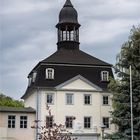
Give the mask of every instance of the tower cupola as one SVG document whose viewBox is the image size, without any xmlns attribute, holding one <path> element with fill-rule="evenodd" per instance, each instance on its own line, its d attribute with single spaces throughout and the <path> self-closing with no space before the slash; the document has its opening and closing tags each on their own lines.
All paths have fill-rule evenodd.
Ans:
<svg viewBox="0 0 140 140">
<path fill-rule="evenodd" d="M 79 49 L 79 30 L 80 24 L 78 22 L 78 14 L 76 10 L 73 6 L 70 0 L 66 0 L 65 4 L 64 5 L 59 14 L 59 22 L 56 26 L 56 27 L 58 30 L 58 41 L 57 46 L 58 44 L 58 49 L 62 48 L 69 49 Z"/>
</svg>

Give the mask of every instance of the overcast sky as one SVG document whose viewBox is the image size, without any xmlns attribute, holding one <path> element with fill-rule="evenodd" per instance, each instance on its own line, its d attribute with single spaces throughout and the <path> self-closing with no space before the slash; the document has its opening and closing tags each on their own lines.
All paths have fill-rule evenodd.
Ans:
<svg viewBox="0 0 140 140">
<path fill-rule="evenodd" d="M 27 78 L 28 74 L 37 63 L 50 55 L 55 52 L 57 48 L 56 44 L 57 40 L 57 31 L 55 26 L 58 22 L 58 14 L 65 2 L 65 0 L 0 0 L 0 92 L 1 92 L 18 100 L 24 93 L 26 89 L 28 83 Z M 116 60 L 116 56 L 120 50 L 121 46 L 128 38 L 131 29 L 133 25 L 137 26 L 140 22 L 140 0 L 71 0 L 74 6 L 77 10 L 79 15 L 79 23 L 82 25 L 80 29 L 80 49 L 96 57 L 109 63 L 114 65 Z"/>
</svg>

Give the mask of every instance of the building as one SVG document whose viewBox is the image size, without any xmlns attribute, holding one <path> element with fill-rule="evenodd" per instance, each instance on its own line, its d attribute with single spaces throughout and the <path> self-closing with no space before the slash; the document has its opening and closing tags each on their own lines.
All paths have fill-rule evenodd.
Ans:
<svg viewBox="0 0 140 140">
<path fill-rule="evenodd" d="M 81 140 L 99 140 L 101 137 L 101 126 L 103 123 L 106 127 L 105 132 L 107 133 L 111 133 L 115 131 L 114 125 L 110 124 L 110 112 L 112 109 L 112 94 L 108 92 L 107 88 L 109 81 L 109 77 L 113 77 L 111 65 L 80 50 L 79 31 L 80 25 L 78 21 L 78 14 L 76 10 L 73 6 L 70 0 L 66 0 L 64 5 L 59 14 L 59 21 L 56 26 L 58 33 L 57 51 L 47 58 L 39 62 L 28 75 L 29 84 L 25 93 L 22 97 L 25 101 L 25 107 L 30 107 L 36 110 L 36 119 L 42 121 L 38 124 L 43 126 L 46 125 L 46 119 L 51 124 L 53 119 L 57 124 L 66 124 L 66 128 L 75 136 Z M 48 112 L 46 110 L 47 105 L 51 106 L 52 116 L 48 116 Z M 75 120 L 71 119 L 75 116 Z"/>
<path fill-rule="evenodd" d="M 35 117 L 36 116 L 35 113 L 36 113 L 34 109 L 29 107 L 30 108 L 24 108 L 6 107 L 0 107 L 0 140 L 28 140 L 26 139 L 33 140 L 35 137 L 35 130 L 30 127 L 33 125 L 34 125 Z"/>
</svg>

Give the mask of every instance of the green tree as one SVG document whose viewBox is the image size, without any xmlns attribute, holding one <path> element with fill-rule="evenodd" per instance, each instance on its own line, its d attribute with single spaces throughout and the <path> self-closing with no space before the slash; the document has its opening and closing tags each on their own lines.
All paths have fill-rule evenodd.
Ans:
<svg viewBox="0 0 140 140">
<path fill-rule="evenodd" d="M 140 140 L 140 26 L 136 27 L 133 27 L 131 31 L 130 36 L 127 42 L 125 42 L 122 46 L 121 51 L 117 57 L 117 61 L 116 65 L 117 69 L 116 74 L 118 78 L 118 80 L 114 81 L 115 80 L 111 80 L 109 87 L 109 88 L 113 94 L 113 104 L 114 110 L 112 113 L 112 123 L 116 124 L 118 127 L 118 131 L 115 135 L 117 134 L 120 138 L 118 139 L 123 139 L 130 140 L 131 138 L 131 125 L 130 100 L 130 90 L 129 67 L 131 64 L 132 68 L 132 77 L 133 97 L 133 116 L 134 122 L 133 120 L 134 126 L 134 140 Z"/>
<path fill-rule="evenodd" d="M 24 107 L 24 105 L 23 101 L 15 100 L 10 97 L 3 94 L 0 94 L 0 106 L 4 106 L 15 107 Z"/>
</svg>

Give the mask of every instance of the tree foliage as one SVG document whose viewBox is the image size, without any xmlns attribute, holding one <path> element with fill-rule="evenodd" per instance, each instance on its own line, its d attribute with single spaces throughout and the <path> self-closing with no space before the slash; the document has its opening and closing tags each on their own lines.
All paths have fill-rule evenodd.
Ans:
<svg viewBox="0 0 140 140">
<path fill-rule="evenodd" d="M 12 98 L 3 94 L 0 94 L 0 106 L 4 106 L 15 107 L 24 107 L 24 103 L 22 101 L 16 100 L 15 100 Z"/>
<path fill-rule="evenodd" d="M 117 61 L 116 65 L 117 69 L 116 73 L 119 80 L 117 81 L 112 80 L 109 86 L 109 88 L 113 94 L 113 104 L 114 110 L 112 113 L 112 123 L 116 124 L 118 127 L 118 133 L 117 133 L 120 138 L 121 139 L 125 139 L 130 140 L 131 138 L 131 121 L 130 96 L 130 82 L 129 67 L 131 64 L 132 70 L 132 85 L 133 91 L 132 89 L 133 95 L 133 116 L 134 122 L 133 120 L 134 126 L 134 140 L 140 140 L 140 26 L 136 27 L 133 27 L 131 31 L 130 36 L 127 42 L 125 42 L 122 46 L 121 51 L 117 57 Z"/>
</svg>

